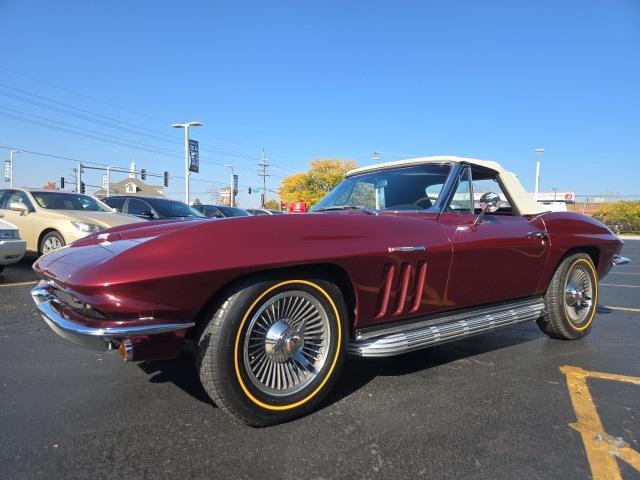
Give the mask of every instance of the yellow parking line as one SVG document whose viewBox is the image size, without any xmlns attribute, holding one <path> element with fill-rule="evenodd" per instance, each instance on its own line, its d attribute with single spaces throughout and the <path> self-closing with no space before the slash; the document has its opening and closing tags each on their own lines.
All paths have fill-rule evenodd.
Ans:
<svg viewBox="0 0 640 480">
<path fill-rule="evenodd" d="M 634 450 L 621 438 L 614 437 L 605 431 L 588 386 L 587 379 L 592 378 L 628 383 L 640 386 L 640 377 L 635 377 L 584 370 L 580 368 L 571 366 L 563 366 L 559 368 L 566 377 L 567 385 L 577 421 L 576 423 L 571 423 L 570 427 L 579 432 L 582 438 L 591 470 L 593 480 L 621 480 L 621 473 L 616 459 L 624 461 L 633 468 L 640 472 L 640 453 Z"/>
<path fill-rule="evenodd" d="M 37 281 L 29 281 L 25 282 L 19 282 L 4 284 L 0 284 L 0 287 L 11 287 L 20 286 L 37 284 L 39 282 Z"/>
<path fill-rule="evenodd" d="M 605 306 L 605 308 L 606 308 L 617 311 L 624 311 L 629 312 L 640 313 L 640 308 L 619 307 L 607 306 Z"/>
</svg>

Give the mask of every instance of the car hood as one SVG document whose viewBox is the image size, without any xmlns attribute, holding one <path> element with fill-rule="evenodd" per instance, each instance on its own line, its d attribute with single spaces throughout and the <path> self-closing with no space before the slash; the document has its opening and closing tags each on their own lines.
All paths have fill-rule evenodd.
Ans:
<svg viewBox="0 0 640 480">
<path fill-rule="evenodd" d="M 133 223 L 144 222 L 146 221 L 136 217 L 114 212 L 98 212 L 88 211 L 66 210 L 45 210 L 48 215 L 54 217 L 62 219 L 66 219 L 73 221 L 83 222 L 97 225 L 104 229 Z"/>
<path fill-rule="evenodd" d="M 17 227 L 16 227 L 12 224 L 6 221 L 2 220 L 2 218 L 0 218 L 0 229 L 9 230 L 17 230 Z M 1 217 L 1 213 L 0 215 Z"/>
</svg>

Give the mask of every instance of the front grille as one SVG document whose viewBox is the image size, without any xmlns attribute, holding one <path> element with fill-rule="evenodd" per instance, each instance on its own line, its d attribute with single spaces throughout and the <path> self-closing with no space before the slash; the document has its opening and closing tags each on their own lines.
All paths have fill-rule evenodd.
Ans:
<svg viewBox="0 0 640 480">
<path fill-rule="evenodd" d="M 52 301 L 62 306 L 70 309 L 84 316 L 102 320 L 109 319 L 106 315 L 100 311 L 85 303 L 76 298 L 73 294 L 59 286 L 54 281 L 48 281 L 47 289 L 52 296 Z"/>
</svg>

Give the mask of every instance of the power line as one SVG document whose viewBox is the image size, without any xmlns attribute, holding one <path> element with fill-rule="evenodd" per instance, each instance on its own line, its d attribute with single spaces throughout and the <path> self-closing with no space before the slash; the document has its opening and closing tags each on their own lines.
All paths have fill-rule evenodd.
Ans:
<svg viewBox="0 0 640 480">
<path fill-rule="evenodd" d="M 72 94 L 124 111 L 153 120 L 167 124 L 172 123 L 162 119 L 108 102 L 43 80 L 0 66 L 0 69 Z M 92 115 L 150 132 L 156 135 L 172 138 L 172 143 L 175 143 L 175 139 L 169 135 L 162 132 L 126 122 L 104 115 L 97 113 L 37 94 L 2 83 L 0 83 L 4 87 L 54 103 L 68 107 Z M 220 153 L 232 156 L 254 160 L 257 156 L 231 149 L 219 147 L 214 153 Z M 206 133 L 201 136 L 216 138 L 252 148 L 256 148 L 255 146 L 242 142 Z M 118 126 L 112 126 L 112 128 L 118 128 Z"/>
</svg>

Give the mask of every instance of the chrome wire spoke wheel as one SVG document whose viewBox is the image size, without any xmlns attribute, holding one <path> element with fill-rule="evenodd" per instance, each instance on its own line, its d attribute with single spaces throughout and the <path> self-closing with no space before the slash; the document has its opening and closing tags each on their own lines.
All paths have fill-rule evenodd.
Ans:
<svg viewBox="0 0 640 480">
<path fill-rule="evenodd" d="M 43 254 L 47 254 L 63 247 L 62 243 L 59 238 L 53 236 L 49 236 L 45 241 L 42 248 Z"/>
<path fill-rule="evenodd" d="M 323 305 L 313 296 L 303 290 L 290 290 L 271 297 L 258 309 L 251 319 L 246 332 L 243 351 L 244 366 L 252 384 L 263 393 L 274 396 L 287 396 L 297 393 L 309 385 L 318 377 L 327 359 L 331 337 L 331 330 L 328 315 Z"/>
<path fill-rule="evenodd" d="M 592 276 L 588 270 L 584 265 L 578 264 L 568 273 L 564 291 L 564 305 L 566 313 L 571 322 L 577 325 L 583 324 L 587 319 L 593 303 L 594 288 Z"/>
</svg>

